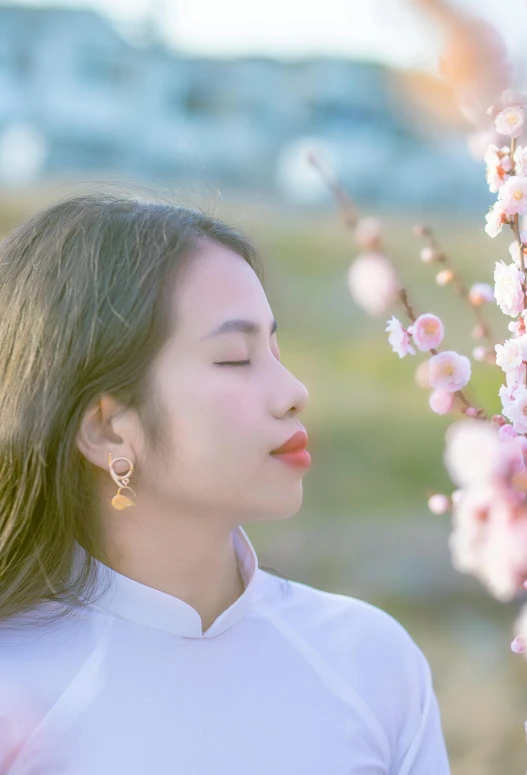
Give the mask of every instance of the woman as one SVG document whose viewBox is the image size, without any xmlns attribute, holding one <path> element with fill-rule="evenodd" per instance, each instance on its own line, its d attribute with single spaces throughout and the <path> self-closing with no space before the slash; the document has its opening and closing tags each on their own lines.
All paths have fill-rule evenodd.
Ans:
<svg viewBox="0 0 527 775">
<path fill-rule="evenodd" d="M 262 285 L 263 274 L 255 247 L 240 232 L 197 210 L 103 194 L 76 197 L 50 207 L 16 228 L 0 245 L 0 764 L 2 775 L 192 775 L 374 775 L 444 775 L 450 771 L 428 661 L 404 628 L 389 614 L 365 602 L 282 578 L 262 568 L 241 522 L 287 519 L 299 511 L 309 454 L 273 455 L 292 435 L 303 448 L 307 438 L 298 417 L 309 401 L 307 389 L 280 361 L 275 322 Z"/>
</svg>

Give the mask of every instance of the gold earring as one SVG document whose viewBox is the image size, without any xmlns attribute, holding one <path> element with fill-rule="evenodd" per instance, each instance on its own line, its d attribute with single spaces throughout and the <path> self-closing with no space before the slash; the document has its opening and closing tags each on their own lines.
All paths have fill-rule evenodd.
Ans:
<svg viewBox="0 0 527 775">
<path fill-rule="evenodd" d="M 121 495 L 121 490 L 124 489 L 128 490 L 136 497 L 135 493 L 129 485 L 130 478 L 133 472 L 134 468 L 132 461 L 125 457 L 118 457 L 112 460 L 111 451 L 108 454 L 108 465 L 110 474 L 118 486 L 118 493 L 112 498 L 111 505 L 117 510 L 121 510 L 130 506 L 136 505 L 134 500 L 125 495 Z M 124 474 L 118 475 L 113 468 L 113 464 L 118 460 L 125 460 L 129 465 L 129 470 Z"/>
</svg>

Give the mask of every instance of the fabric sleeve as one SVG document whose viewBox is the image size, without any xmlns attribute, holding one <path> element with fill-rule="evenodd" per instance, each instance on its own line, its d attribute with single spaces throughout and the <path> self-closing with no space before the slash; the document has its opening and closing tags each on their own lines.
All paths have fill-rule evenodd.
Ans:
<svg viewBox="0 0 527 775">
<path fill-rule="evenodd" d="M 445 775 L 451 775 L 448 754 L 442 728 L 441 714 L 433 684 L 433 678 L 429 664 L 421 649 L 413 643 L 416 662 L 416 685 L 408 687 L 409 695 L 417 691 L 418 701 L 415 705 L 419 710 L 407 713 L 398 738 L 398 747 L 390 775 Z"/>
</svg>

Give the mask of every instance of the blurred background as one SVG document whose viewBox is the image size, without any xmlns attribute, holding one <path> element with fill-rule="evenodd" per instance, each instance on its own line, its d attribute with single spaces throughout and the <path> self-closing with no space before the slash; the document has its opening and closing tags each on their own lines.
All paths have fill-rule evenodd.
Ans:
<svg viewBox="0 0 527 775">
<path fill-rule="evenodd" d="M 431 226 L 465 282 L 492 282 L 495 261 L 508 258 L 509 237 L 488 238 L 483 217 L 494 200 L 485 180 L 484 150 L 497 139 L 485 109 L 508 87 L 527 89 L 525 43 L 527 4 L 522 0 L 326 0 L 307 4 L 298 0 L 269 0 L 264 4 L 207 0 L 66 1 L 0 4 L 0 233 L 4 234 L 35 211 L 74 192 L 119 189 L 206 208 L 250 234 L 259 245 L 266 268 L 266 292 L 280 327 L 281 360 L 308 386 L 311 402 L 301 418 L 309 433 L 312 467 L 304 477 L 304 504 L 292 520 L 247 525 L 261 562 L 296 580 L 370 601 L 397 617 L 424 651 L 431 663 L 453 775 L 492 775 L 525 771 L 527 756 L 525 735 L 527 670 L 524 659 L 510 652 L 513 621 L 524 600 L 503 604 L 491 599 L 477 581 L 452 569 L 448 546 L 451 517 L 432 515 L 427 506 L 428 494 L 453 491 L 442 462 L 444 433 L 453 418 L 431 413 L 427 394 L 413 376 L 420 357 L 401 360 L 390 350 L 384 330 L 387 316 L 371 318 L 352 301 L 346 281 L 348 268 L 359 250 L 333 196 L 337 179 L 360 213 L 382 218 L 383 247 L 402 275 L 417 313 L 431 311 L 443 317 L 446 327 L 445 348 L 471 354 L 472 313 L 451 288 L 436 285 L 433 269 L 418 259 L 422 243 L 411 231 L 416 221 Z M 498 391 L 502 373 L 496 367 L 474 361 L 469 394 L 489 415 L 500 410 Z M 494 307 L 484 312 L 499 342 L 507 338 L 507 319 Z M 314 150 L 327 173 L 325 177 L 306 158 Z"/>
</svg>

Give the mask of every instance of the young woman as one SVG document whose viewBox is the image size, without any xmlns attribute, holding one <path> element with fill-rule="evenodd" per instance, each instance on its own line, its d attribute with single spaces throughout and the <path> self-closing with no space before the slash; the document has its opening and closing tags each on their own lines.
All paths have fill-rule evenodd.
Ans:
<svg viewBox="0 0 527 775">
<path fill-rule="evenodd" d="M 309 453 L 272 454 L 293 436 L 293 446 L 305 447 L 307 437 L 298 416 L 309 402 L 307 389 L 280 360 L 276 326 L 263 286 L 263 270 L 251 240 L 217 218 L 191 208 L 103 194 L 76 197 L 47 208 L 18 227 L 0 245 L 0 771 L 4 775 L 415 775 L 446 775 L 450 772 L 429 663 L 406 629 L 386 612 L 366 602 L 282 578 L 261 567 L 242 523 L 290 518 L 302 503 L 302 478 L 309 465 Z"/>
</svg>

